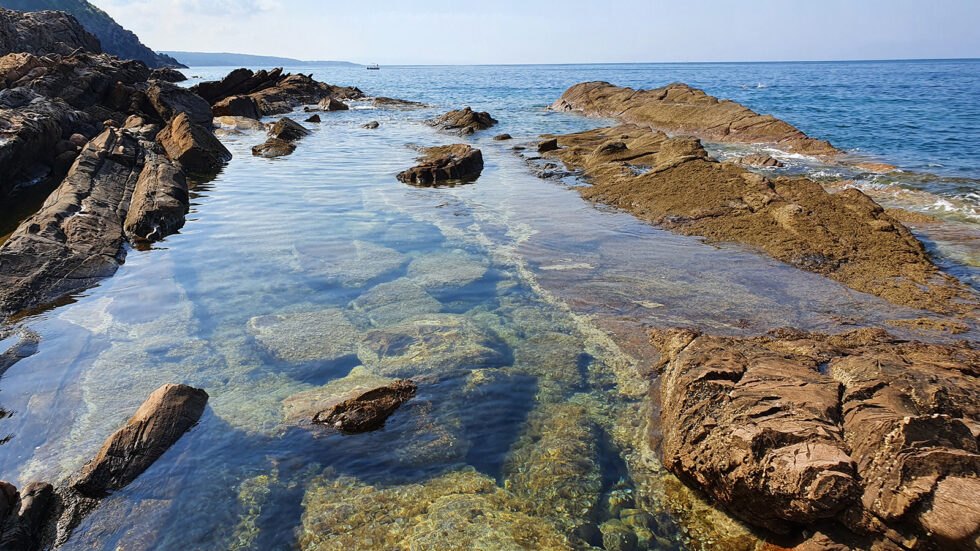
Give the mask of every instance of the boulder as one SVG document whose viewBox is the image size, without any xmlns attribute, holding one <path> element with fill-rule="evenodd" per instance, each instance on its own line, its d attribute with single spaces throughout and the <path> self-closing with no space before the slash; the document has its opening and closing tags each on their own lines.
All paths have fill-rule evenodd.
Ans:
<svg viewBox="0 0 980 551">
<path fill-rule="evenodd" d="M 67 56 L 80 49 L 92 53 L 102 53 L 100 41 L 91 34 L 71 15 L 58 11 L 47 11 L 27 13 L 0 8 L 0 56 L 22 52 L 40 56 L 55 54 Z"/>
<path fill-rule="evenodd" d="M 503 141 L 512 139 L 512 135 L 505 133 L 494 136 L 492 139 L 495 141 Z"/>
<path fill-rule="evenodd" d="M 325 98 L 318 103 L 318 107 L 325 111 L 330 111 L 349 110 L 349 106 L 342 102 L 332 97 L 327 97 L 329 98 Z"/>
<path fill-rule="evenodd" d="M 56 499 L 54 489 L 49 483 L 33 482 L 23 487 L 16 495 L 16 499 L 12 499 L 8 492 L 14 487 L 6 483 L 0 483 L 5 486 L 3 494 L 0 499 L 7 502 L 7 515 L 1 514 L 4 504 L 0 502 L 0 549 L 12 551 L 33 551 L 41 549 L 44 533 L 55 507 Z"/>
<path fill-rule="evenodd" d="M 469 107 L 465 107 L 464 109 L 451 111 L 443 115 L 436 119 L 427 121 L 428 124 L 437 128 L 462 135 L 471 134 L 476 131 L 485 129 L 497 124 L 498 121 L 492 118 L 490 114 L 486 112 L 475 112 Z"/>
<path fill-rule="evenodd" d="M 537 152 L 541 153 L 553 151 L 559 148 L 557 139 L 553 138 L 539 142 L 537 146 Z"/>
<path fill-rule="evenodd" d="M 290 142 L 281 139 L 273 138 L 269 138 L 266 142 L 252 147 L 252 154 L 259 157 L 272 158 L 291 155 L 296 149 L 296 145 Z"/>
<path fill-rule="evenodd" d="M 153 70 L 150 75 L 151 79 L 164 81 L 174 83 L 186 81 L 187 77 L 183 73 L 176 69 L 169 67 L 162 67 Z"/>
<path fill-rule="evenodd" d="M 310 117 L 304 120 L 304 122 L 311 123 L 321 123 L 322 121 L 319 115 L 315 114 Z"/>
<path fill-rule="evenodd" d="M 285 117 L 280 119 L 274 124 L 269 133 L 271 138 L 292 142 L 309 135 L 311 132 L 298 123 L 291 119 Z"/>
<path fill-rule="evenodd" d="M 361 125 L 362 128 L 369 129 L 377 129 L 380 125 L 381 124 L 377 121 L 371 121 L 369 122 Z"/>
<path fill-rule="evenodd" d="M 169 158 L 179 163 L 187 172 L 208 175 L 218 172 L 232 156 L 222 143 L 216 138 L 210 129 L 194 122 L 187 113 L 180 113 L 157 135 L 157 141 L 164 149 Z"/>
<path fill-rule="evenodd" d="M 464 144 L 449 145 L 427 148 L 423 150 L 423 156 L 418 159 L 421 163 L 398 174 L 397 179 L 403 182 L 418 185 L 430 185 L 471 180 L 478 178 L 483 168 L 483 160 L 481 151 Z"/>
<path fill-rule="evenodd" d="M 386 386 L 375 388 L 317 413 L 313 418 L 313 423 L 324 424 L 335 428 L 347 434 L 354 434 L 372 431 L 381 428 L 386 420 L 405 402 L 414 396 L 418 386 L 410 380 L 399 380 Z"/>
<path fill-rule="evenodd" d="M 199 420 L 204 411 L 209 395 L 202 390 L 179 384 L 167 384 L 153 392 L 126 424 L 109 438 L 95 458 L 85 465 L 69 483 L 70 487 L 86 497 L 99 498 L 128 485 L 150 466 Z"/>
<path fill-rule="evenodd" d="M 768 155 L 760 153 L 756 153 L 734 159 L 732 162 L 739 165 L 764 168 L 767 167 L 783 167 L 783 163 Z"/>
<path fill-rule="evenodd" d="M 399 108 L 419 108 L 428 107 L 428 105 L 420 102 L 411 101 L 387 97 L 376 97 L 372 99 L 372 106 L 376 108 L 386 109 Z"/>
<path fill-rule="evenodd" d="M 124 230 L 131 240 L 150 241 L 157 241 L 176 232 L 183 226 L 189 205 L 188 189 L 184 173 L 163 155 L 158 155 L 147 160 L 141 172 L 134 188 L 129 210 L 124 221 Z"/>
<path fill-rule="evenodd" d="M 185 114 L 192 123 L 207 126 L 211 125 L 213 117 L 211 106 L 202 98 L 187 89 L 168 82 L 154 81 L 148 87 L 146 93 L 148 100 L 162 121 L 169 122 L 180 114 Z"/>
<path fill-rule="evenodd" d="M 213 105 L 211 109 L 214 117 L 231 116 L 244 117 L 257 120 L 261 118 L 257 103 L 251 97 L 245 96 L 231 96 L 220 101 Z"/>
</svg>

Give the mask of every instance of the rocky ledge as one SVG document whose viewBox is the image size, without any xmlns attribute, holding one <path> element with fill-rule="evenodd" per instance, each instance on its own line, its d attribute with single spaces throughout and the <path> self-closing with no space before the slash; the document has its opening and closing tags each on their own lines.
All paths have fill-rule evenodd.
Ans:
<svg viewBox="0 0 980 551">
<path fill-rule="evenodd" d="M 773 257 L 797 267 L 835 279 L 856 290 L 876 295 L 889 301 L 946 314 L 976 315 L 980 304 L 978 295 L 953 277 L 941 272 L 930 260 L 923 245 L 905 227 L 859 190 L 849 189 L 831 195 L 814 181 L 797 177 L 766 178 L 740 166 L 711 159 L 697 139 L 671 136 L 632 124 L 555 137 L 558 148 L 540 153 L 543 157 L 560 159 L 569 169 L 580 171 L 593 185 L 578 189 L 585 198 L 625 209 L 640 218 L 682 234 L 702 236 L 714 241 L 740 242 L 762 249 Z"/>
<path fill-rule="evenodd" d="M 454 144 L 423 149 L 419 164 L 398 174 L 397 179 L 402 182 L 423 186 L 472 180 L 478 178 L 483 168 L 483 159 L 481 151 L 464 144 Z"/>
<path fill-rule="evenodd" d="M 576 110 L 590 116 L 616 118 L 627 123 L 632 123 L 675 134 L 688 135 L 713 141 L 774 144 L 788 151 L 813 155 L 836 155 L 839 151 L 826 141 L 811 138 L 795 127 L 770 115 L 761 115 L 738 103 L 713 97 L 700 90 L 681 83 L 674 83 L 658 89 L 642 90 L 616 86 L 607 82 L 595 81 L 577 84 L 566 90 L 550 108 L 563 111 Z"/>
<path fill-rule="evenodd" d="M 37 55 L 55 54 L 69 55 L 79 49 L 92 53 L 102 53 L 100 41 L 86 30 L 73 16 L 61 11 L 41 11 L 28 13 L 0 8 L 0 56 L 12 53 L 27 53 Z"/>
<path fill-rule="evenodd" d="M 435 119 L 426 122 L 431 126 L 460 135 L 467 135 L 472 134 L 479 130 L 487 129 L 495 125 L 498 121 L 491 116 L 488 112 L 475 112 L 469 107 L 465 107 L 464 109 L 451 111 Z"/>
<path fill-rule="evenodd" d="M 759 338 L 714 337 L 691 330 L 654 331 L 650 338 L 661 354 L 662 448 L 664 465 L 745 522 L 778 533 L 801 538 L 803 528 L 820 533 L 803 548 L 976 549 L 980 542 L 980 507 L 975 498 L 980 492 L 980 351 L 965 343 L 953 346 L 897 341 L 882 330 L 864 329 L 833 336 L 783 329 Z"/>
</svg>

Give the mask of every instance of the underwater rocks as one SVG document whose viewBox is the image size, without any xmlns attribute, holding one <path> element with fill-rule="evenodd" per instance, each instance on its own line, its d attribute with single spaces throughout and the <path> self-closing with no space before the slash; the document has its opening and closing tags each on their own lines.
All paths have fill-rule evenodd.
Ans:
<svg viewBox="0 0 980 551">
<path fill-rule="evenodd" d="M 756 153 L 733 159 L 731 162 L 738 165 L 764 168 L 771 167 L 782 167 L 783 165 L 780 161 L 768 155 L 760 153 Z"/>
<path fill-rule="evenodd" d="M 420 164 L 398 174 L 397 179 L 402 182 L 418 185 L 431 185 L 469 180 L 475 180 L 483 170 L 483 159 L 481 151 L 464 144 L 450 145 L 426 148 L 422 150 L 423 156 L 419 158 Z"/>
<path fill-rule="evenodd" d="M 376 327 L 383 327 L 399 323 L 408 319 L 419 316 L 438 312 L 442 307 L 441 303 L 433 297 L 421 286 L 413 280 L 406 278 L 400 278 L 395 280 L 376 285 L 351 302 L 349 306 L 352 311 L 352 316 L 368 325 Z"/>
<path fill-rule="evenodd" d="M 595 81 L 577 84 L 566 90 L 550 108 L 561 111 L 579 110 L 590 116 L 616 118 L 622 121 L 676 134 L 688 135 L 719 142 L 758 143 L 774 144 L 788 151 L 813 155 L 834 155 L 839 151 L 826 141 L 811 138 L 791 125 L 770 115 L 760 115 L 740 104 L 727 100 L 721 100 L 681 83 L 674 83 L 658 89 L 640 90 L 616 86 L 606 82 Z"/>
<path fill-rule="evenodd" d="M 258 344 L 274 357 L 282 361 L 292 362 L 335 361 L 345 357 L 354 355 L 359 332 L 349 319 L 344 311 L 337 309 L 328 309 L 320 311 L 303 313 L 270 315 L 254 317 L 249 320 L 247 328 Z"/>
<path fill-rule="evenodd" d="M 418 387 L 412 380 L 402 379 L 388 385 L 375 388 L 316 413 L 311 421 L 316 424 L 323 424 L 337 429 L 346 434 L 355 434 L 375 430 L 381 427 L 388 418 L 405 402 L 414 396 Z"/>
<path fill-rule="evenodd" d="M 69 55 L 80 49 L 93 53 L 102 53 L 100 41 L 86 30 L 73 16 L 61 11 L 22 12 L 0 8 L 0 56 L 12 53 L 27 53 L 40 56 L 51 54 Z"/>
<path fill-rule="evenodd" d="M 405 255 L 393 249 L 365 241 L 357 240 L 351 242 L 311 243 L 297 244 L 295 248 L 298 264 L 303 270 L 320 275 L 330 282 L 335 282 L 347 287 L 361 287 L 377 279 L 391 274 L 403 267 L 407 260 Z"/>
<path fill-rule="evenodd" d="M 896 303 L 946 313 L 968 314 L 980 306 L 977 295 L 954 278 L 941 272 L 930 260 L 923 245 L 906 228 L 860 191 L 851 188 L 831 195 L 814 181 L 798 177 L 769 179 L 738 166 L 711 160 L 697 139 L 672 137 L 635 125 L 623 125 L 556 137 L 562 148 L 542 155 L 561 160 L 569 169 L 582 171 L 592 185 L 578 189 L 584 198 L 622 208 L 640 218 L 680 234 L 702 236 L 712 241 L 735 241 L 758 247 L 773 257 L 794 266 L 841 282 L 852 288 Z"/>
<path fill-rule="evenodd" d="M 0 377 L 12 366 L 22 359 L 29 357 L 37 352 L 41 337 L 38 333 L 30 330 L 24 330 L 21 333 L 17 342 L 5 351 L 0 354 Z M 7 334 L 0 330 L 0 339 L 6 338 Z"/>
<path fill-rule="evenodd" d="M 780 329 L 764 337 L 746 339 L 705 336 L 690 330 L 656 331 L 650 335 L 662 354 L 663 383 L 661 387 L 664 464 L 684 480 L 701 489 L 743 521 L 775 531 L 792 533 L 821 520 L 835 520 L 838 526 L 901 548 L 974 549 L 980 540 L 980 507 L 963 497 L 980 489 L 980 451 L 976 440 L 980 427 L 980 352 L 966 344 L 950 346 L 898 341 L 881 330 L 864 329 L 833 336 Z"/>
<path fill-rule="evenodd" d="M 424 255 L 412 261 L 407 267 L 407 277 L 427 291 L 437 292 L 441 290 L 464 287 L 475 282 L 483 277 L 488 272 L 488 266 L 486 262 L 479 258 L 459 250 L 441 250 L 433 253 Z"/>
<path fill-rule="evenodd" d="M 440 129 L 461 135 L 465 135 L 472 134 L 477 131 L 489 128 L 499 122 L 486 112 L 475 112 L 469 107 L 465 107 L 464 109 L 451 111 L 433 120 L 426 121 L 429 125 Z"/>
<path fill-rule="evenodd" d="M 232 155 L 209 128 L 195 122 L 185 113 L 179 113 L 157 136 L 157 141 L 165 150 L 169 158 L 179 162 L 187 172 L 205 175 L 212 175 L 216 173 L 231 159 Z"/>
<path fill-rule="evenodd" d="M 258 116 L 264 116 L 287 113 L 301 105 L 312 105 L 325 98 L 352 99 L 363 97 L 363 93 L 358 88 L 333 86 L 315 80 L 310 76 L 299 74 L 283 74 L 281 67 L 270 71 L 261 70 L 257 72 L 242 68 L 231 72 L 221 80 L 201 83 L 191 88 L 193 92 L 201 96 L 213 107 L 217 105 L 231 105 L 220 103 L 228 98 L 239 97 L 254 103 Z"/>
<path fill-rule="evenodd" d="M 295 151 L 296 147 L 294 142 L 310 134 L 310 131 L 300 125 L 291 119 L 283 117 L 270 128 L 269 137 L 266 142 L 252 148 L 253 155 L 262 157 L 271 158 L 289 155 Z"/>
</svg>

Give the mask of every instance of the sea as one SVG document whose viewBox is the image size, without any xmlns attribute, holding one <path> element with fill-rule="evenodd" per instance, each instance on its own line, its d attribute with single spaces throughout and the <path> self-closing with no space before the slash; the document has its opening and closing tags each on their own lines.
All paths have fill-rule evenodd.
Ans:
<svg viewBox="0 0 980 551">
<path fill-rule="evenodd" d="M 265 140 L 265 131 L 223 127 L 217 133 L 235 157 L 216 178 L 193 181 L 192 206 L 183 230 L 145 250 L 130 249 L 114 278 L 18 321 L 18 332 L 0 341 L 1 352 L 30 330 L 41 337 L 37 353 L 13 365 L 0 380 L 0 477 L 20 486 L 34 480 L 62 483 L 81 467 L 160 384 L 183 383 L 206 389 L 211 399 L 202 420 L 131 485 L 105 499 L 76 529 L 64 549 L 443 549 L 449 542 L 480 549 L 548 548 L 552 531 L 601 549 L 604 532 L 626 528 L 637 537 L 637 549 L 704 549 L 756 540 L 750 530 L 704 504 L 659 465 L 655 354 L 646 337 L 648 329 L 691 327 L 718 334 L 748 336 L 783 327 L 831 332 L 930 314 L 895 305 L 781 263 L 751 248 L 675 235 L 579 197 L 576 177 L 544 179 L 516 146 L 532 148 L 541 135 L 587 130 L 613 122 L 547 109 L 570 85 L 594 79 L 642 89 L 682 82 L 787 121 L 812 137 L 824 139 L 858 159 L 895 165 L 899 170 L 883 174 L 755 146 L 705 143 L 711 154 L 724 159 L 763 149 L 787 165 L 764 174 L 805 174 L 833 189 L 859 187 L 884 205 L 929 214 L 937 222 L 911 226 L 938 264 L 968 284 L 980 289 L 980 59 L 903 61 L 465 66 L 285 67 L 332 84 L 358 87 L 367 94 L 423 102 L 419 109 L 380 109 L 367 100 L 350 102 L 351 110 L 325 113 L 288 158 L 252 157 L 251 147 Z M 419 381 L 419 393 L 375 432 L 346 436 L 305 422 L 312 406 L 330 397 L 404 377 Z M 483 151 L 485 170 L 475 183 L 430 189 L 400 184 L 394 174 L 413 165 L 420 146 L 469 143 Z M 463 105 L 491 113 L 500 124 L 469 137 L 447 136 L 422 122 Z M 185 85 L 221 78 L 235 67 L 191 67 Z M 898 336 L 942 341 L 955 337 L 889 327 Z M 956 339 L 978 339 L 976 324 Z M 309 115 L 300 109 L 288 116 L 301 121 Z"/>
</svg>

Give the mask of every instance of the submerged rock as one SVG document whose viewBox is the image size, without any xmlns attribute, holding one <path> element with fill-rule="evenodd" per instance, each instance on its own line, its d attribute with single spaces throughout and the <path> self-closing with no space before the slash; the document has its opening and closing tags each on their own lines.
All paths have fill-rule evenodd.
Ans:
<svg viewBox="0 0 980 551">
<path fill-rule="evenodd" d="M 980 508 L 962 498 L 980 487 L 980 453 L 975 432 L 980 423 L 980 352 L 965 344 L 949 346 L 897 341 L 881 330 L 862 329 L 834 336 L 783 330 L 759 338 L 745 339 L 706 336 L 687 330 L 653 332 L 653 342 L 661 349 L 664 465 L 726 506 L 731 513 L 752 524 L 786 532 L 830 519 L 858 534 L 868 534 L 891 546 L 917 540 L 925 547 L 972 549 L 980 537 Z"/>
<path fill-rule="evenodd" d="M 488 270 L 488 265 L 486 261 L 460 250 L 440 250 L 435 252 L 421 256 L 410 263 L 407 269 L 407 277 L 426 290 L 437 291 L 449 288 L 457 288 L 469 285 L 484 277 Z"/>
<path fill-rule="evenodd" d="M 757 167 L 783 167 L 783 163 L 776 159 L 766 154 L 760 153 L 756 153 L 734 159 L 732 163 L 739 165 Z"/>
<path fill-rule="evenodd" d="M 280 360 L 289 362 L 334 361 L 354 354 L 359 332 L 350 321 L 344 311 L 337 309 L 329 309 L 315 312 L 259 316 L 251 318 L 247 325 L 248 331 L 267 352 Z"/>
<path fill-rule="evenodd" d="M 364 241 L 356 240 L 352 242 L 342 242 L 299 244 L 295 247 L 300 267 L 305 270 L 320 274 L 332 282 L 338 282 L 347 287 L 359 287 L 384 276 L 390 275 L 403 267 L 407 260 L 405 255 L 393 249 Z"/>
<path fill-rule="evenodd" d="M 372 99 L 372 105 L 376 108 L 419 108 L 428 107 L 428 105 L 424 103 L 387 97 L 376 97 Z"/>
<path fill-rule="evenodd" d="M 477 131 L 489 128 L 498 123 L 498 121 L 492 118 L 490 114 L 486 112 L 475 112 L 469 107 L 465 107 L 464 109 L 451 111 L 435 119 L 427 121 L 428 124 L 437 128 L 462 135 L 472 134 Z"/>
<path fill-rule="evenodd" d="M 397 179 L 403 182 L 418 185 L 430 185 L 470 180 L 475 180 L 483 170 L 483 160 L 481 151 L 464 144 L 453 145 L 425 148 L 419 164 L 398 174 Z"/>
<path fill-rule="evenodd" d="M 636 90 L 596 81 L 577 84 L 566 90 L 550 108 L 561 111 L 576 110 L 595 117 L 615 117 L 622 121 L 677 134 L 688 135 L 719 142 L 770 143 L 794 152 L 815 155 L 834 155 L 839 151 L 825 141 L 807 137 L 802 131 L 770 115 L 760 115 L 746 107 L 734 102 L 718 99 L 681 83 L 674 83 L 658 89 Z"/>
<path fill-rule="evenodd" d="M 37 352 L 41 337 L 39 334 L 31 330 L 24 330 L 16 343 L 6 350 L 0 353 L 0 377 L 12 366 L 22 359 L 32 356 Z M 0 330 L 0 339 L 6 338 L 7 334 Z"/>
<path fill-rule="evenodd" d="M 388 385 L 375 388 L 316 413 L 311 421 L 316 424 L 324 424 L 335 428 L 347 434 L 355 434 L 379 429 L 389 417 L 406 401 L 413 397 L 417 390 L 417 385 L 410 380 L 402 379 Z"/>
<path fill-rule="evenodd" d="M 179 113 L 157 136 L 157 141 L 164 148 L 168 157 L 180 163 L 188 172 L 206 175 L 210 175 L 219 171 L 232 156 L 225 146 L 217 139 L 209 128 L 195 123 L 184 113 Z"/>
<path fill-rule="evenodd" d="M 369 129 L 377 129 L 380 125 L 381 124 L 377 121 L 371 121 L 369 122 L 361 125 L 362 128 Z"/>
<path fill-rule="evenodd" d="M 442 307 L 441 303 L 429 294 L 413 280 L 406 278 L 400 278 L 393 281 L 376 285 L 354 300 L 350 304 L 354 316 L 363 319 L 364 323 L 377 327 L 383 327 L 395 324 L 414 317 L 438 312 Z"/>
</svg>

